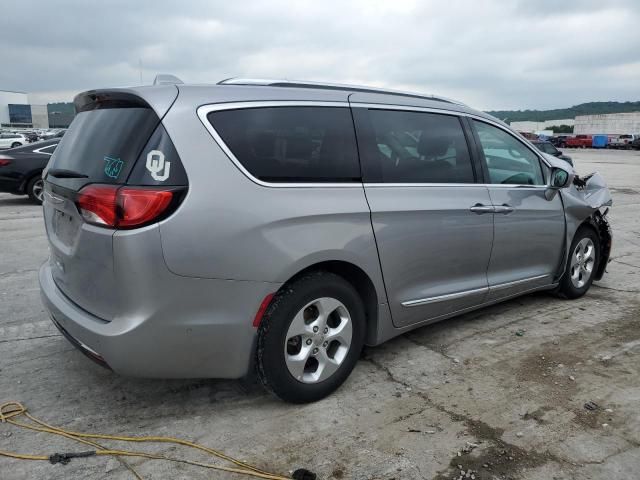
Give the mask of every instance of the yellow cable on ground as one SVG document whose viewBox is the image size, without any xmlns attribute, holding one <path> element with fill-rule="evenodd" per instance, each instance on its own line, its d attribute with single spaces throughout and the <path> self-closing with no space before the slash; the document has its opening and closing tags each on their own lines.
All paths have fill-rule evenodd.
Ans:
<svg viewBox="0 0 640 480">
<path fill-rule="evenodd" d="M 65 430 L 48 424 L 32 416 L 20 402 L 8 402 L 0 405 L 0 421 L 21 428 L 58 435 L 97 448 L 93 451 L 70 454 L 39 455 L 15 453 L 0 450 L 0 456 L 25 460 L 34 460 L 66 463 L 72 458 L 91 456 L 114 456 L 126 467 L 127 467 L 138 480 L 143 480 L 135 469 L 120 457 L 138 457 L 156 460 L 163 460 L 182 463 L 200 467 L 255 477 L 267 480 L 289 480 L 291 478 L 267 472 L 251 465 L 231 457 L 221 452 L 196 443 L 172 437 L 150 436 L 137 437 L 82 433 Z M 200 462 L 163 455 L 137 451 L 109 449 L 89 439 L 99 439 L 126 442 L 149 443 L 170 443 L 188 447 L 205 452 L 211 455 L 234 464 L 234 467 Z M 26 416 L 33 424 L 24 423 L 14 419 L 19 416 Z"/>
</svg>

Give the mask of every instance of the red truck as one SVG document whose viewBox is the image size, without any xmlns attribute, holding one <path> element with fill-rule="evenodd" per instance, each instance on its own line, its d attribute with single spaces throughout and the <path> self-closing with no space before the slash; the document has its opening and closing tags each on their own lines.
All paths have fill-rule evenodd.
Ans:
<svg viewBox="0 0 640 480">
<path fill-rule="evenodd" d="M 591 148 L 593 140 L 591 135 L 577 135 L 566 139 L 566 148 Z"/>
</svg>

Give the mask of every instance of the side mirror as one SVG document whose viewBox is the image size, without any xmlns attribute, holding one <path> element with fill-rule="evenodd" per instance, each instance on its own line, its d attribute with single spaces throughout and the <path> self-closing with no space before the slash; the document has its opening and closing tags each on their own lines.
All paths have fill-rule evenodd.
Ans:
<svg viewBox="0 0 640 480">
<path fill-rule="evenodd" d="M 559 190 L 568 186 L 572 180 L 573 175 L 567 171 L 561 168 L 557 167 L 552 167 L 549 177 L 549 181 L 547 187 L 545 191 L 545 198 L 549 201 L 553 199 Z"/>
</svg>

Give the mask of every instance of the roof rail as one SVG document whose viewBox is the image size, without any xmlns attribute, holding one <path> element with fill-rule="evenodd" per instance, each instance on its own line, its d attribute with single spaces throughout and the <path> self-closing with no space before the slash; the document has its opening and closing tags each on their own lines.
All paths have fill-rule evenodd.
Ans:
<svg viewBox="0 0 640 480">
<path fill-rule="evenodd" d="M 256 86 L 292 87 L 333 90 L 346 90 L 355 92 L 388 94 L 416 98 L 440 101 L 465 106 L 466 105 L 458 101 L 439 96 L 415 93 L 383 88 L 366 86 L 330 83 L 281 79 L 238 78 L 229 78 L 218 82 L 218 85 L 233 85 Z"/>
<path fill-rule="evenodd" d="M 182 80 L 175 76 L 170 74 L 157 74 L 154 80 L 153 85 L 172 85 L 185 84 Z"/>
</svg>

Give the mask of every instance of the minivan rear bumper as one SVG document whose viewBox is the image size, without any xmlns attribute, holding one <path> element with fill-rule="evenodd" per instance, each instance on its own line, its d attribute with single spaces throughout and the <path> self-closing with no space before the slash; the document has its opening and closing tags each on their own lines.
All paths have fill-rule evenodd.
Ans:
<svg viewBox="0 0 640 480">
<path fill-rule="evenodd" d="M 222 280 L 192 279 L 176 276 L 176 300 L 182 305 L 179 316 L 172 308 L 154 310 L 150 317 L 140 318 L 139 311 L 130 318 L 118 318 L 108 322 L 93 315 L 68 299 L 55 283 L 48 261 L 40 268 L 39 277 L 42 300 L 56 326 L 72 344 L 92 359 L 122 375 L 151 378 L 241 378 L 247 374 L 252 365 L 256 332 L 252 322 L 263 298 L 278 288 L 273 284 L 262 282 L 245 282 Z"/>
</svg>

